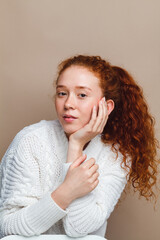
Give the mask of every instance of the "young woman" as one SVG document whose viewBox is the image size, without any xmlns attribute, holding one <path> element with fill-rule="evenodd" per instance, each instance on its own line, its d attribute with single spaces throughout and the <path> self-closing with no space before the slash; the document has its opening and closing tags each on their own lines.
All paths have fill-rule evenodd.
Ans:
<svg viewBox="0 0 160 240">
<path fill-rule="evenodd" d="M 1 163 L 1 187 L 0 210 L 0 229 L 1 237 L 12 234 L 27 236 L 43 234 L 66 234 L 72 237 L 78 237 L 90 234 L 105 236 L 107 221 L 117 202 L 128 180 L 139 193 L 147 199 L 151 199 L 154 195 L 152 188 L 156 182 L 157 167 L 156 152 L 158 144 L 154 136 L 154 122 L 152 117 L 149 113 L 141 89 L 124 69 L 110 65 L 109 63 L 97 56 L 84 56 L 80 55 L 65 60 L 60 65 L 56 85 L 55 107 L 57 112 L 58 120 L 50 121 L 43 121 L 25 128 L 17 134 L 4 156 Z"/>
</svg>

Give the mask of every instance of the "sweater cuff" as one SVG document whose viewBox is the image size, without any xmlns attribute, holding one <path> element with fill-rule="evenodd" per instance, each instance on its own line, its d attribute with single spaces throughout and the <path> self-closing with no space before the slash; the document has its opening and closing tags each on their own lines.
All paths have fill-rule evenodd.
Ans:
<svg viewBox="0 0 160 240">
<path fill-rule="evenodd" d="M 51 193 L 47 193 L 46 195 L 35 204 L 29 206 L 29 210 L 28 212 L 26 207 L 26 212 L 27 220 L 30 226 L 32 226 L 32 229 L 36 229 L 38 234 L 40 231 L 41 233 L 46 231 L 47 230 L 54 224 L 65 216 L 68 212 L 68 209 L 64 210 L 59 206 L 58 206 L 52 198 L 51 195 Z"/>
<path fill-rule="evenodd" d="M 63 164 L 62 177 L 62 182 L 63 182 L 65 178 L 69 168 L 72 163 L 73 162 L 68 162 L 70 163 L 65 163 Z"/>
</svg>

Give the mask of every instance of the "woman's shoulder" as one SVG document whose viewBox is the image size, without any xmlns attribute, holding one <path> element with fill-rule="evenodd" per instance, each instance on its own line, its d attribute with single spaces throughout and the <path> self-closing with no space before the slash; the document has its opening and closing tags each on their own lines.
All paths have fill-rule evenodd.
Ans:
<svg viewBox="0 0 160 240">
<path fill-rule="evenodd" d="M 118 171 L 120 175 L 125 176 L 129 172 L 131 165 L 131 159 L 129 155 L 126 155 L 126 165 L 123 160 L 124 159 L 124 155 L 119 151 L 120 146 L 118 143 L 114 144 L 110 143 L 105 143 L 100 140 L 102 148 L 100 154 L 100 158 L 99 158 L 101 165 L 100 163 L 100 168 L 102 172 L 107 172 L 111 170 L 112 168 L 112 172 L 114 171 Z"/>
<path fill-rule="evenodd" d="M 19 131 L 15 137 L 16 138 L 22 138 L 22 137 L 36 133 L 38 134 L 39 133 L 41 134 L 48 130 L 49 131 L 53 129 L 55 129 L 60 125 L 58 120 L 41 120 L 41 121 L 27 126 L 23 128 L 23 129 Z"/>
<path fill-rule="evenodd" d="M 61 128 L 60 124 L 58 120 L 50 120 L 52 121 L 45 120 L 41 120 L 40 122 L 29 125 L 25 127 L 17 133 L 7 150 L 5 154 L 6 155 L 15 153 L 18 149 L 23 147 L 27 147 L 27 145 L 31 145 L 33 146 L 37 144 L 39 145 L 40 143 L 47 144 L 51 141 L 50 140 L 54 134 L 56 132 Z"/>
<path fill-rule="evenodd" d="M 119 146 L 118 144 L 112 145 L 114 144 L 107 142 L 109 143 L 104 143 L 101 137 L 102 136 L 100 136 L 96 138 L 94 144 L 94 151 L 99 152 L 99 158 L 101 161 L 110 162 L 108 163 L 112 164 L 116 161 L 122 161 L 123 156 L 122 155 L 120 151 L 119 150 Z"/>
<path fill-rule="evenodd" d="M 104 143 L 102 140 L 102 139 L 101 135 L 97 135 L 91 142 L 87 147 L 85 151 L 86 154 L 90 157 L 94 156 L 97 160 L 97 162 L 101 164 L 103 162 L 111 164 L 116 160 L 117 156 L 120 158 L 122 157 L 120 152 L 118 151 L 117 150 L 117 154 L 112 147 L 112 144 L 110 143 Z"/>
<path fill-rule="evenodd" d="M 38 135 L 42 137 L 48 132 L 54 131 L 58 128 L 60 128 L 60 124 L 58 120 L 41 120 L 40 122 L 29 125 L 25 127 L 21 130 L 19 131 L 15 137 L 15 139 L 20 139 L 27 136 L 36 134 L 37 135 Z"/>
</svg>

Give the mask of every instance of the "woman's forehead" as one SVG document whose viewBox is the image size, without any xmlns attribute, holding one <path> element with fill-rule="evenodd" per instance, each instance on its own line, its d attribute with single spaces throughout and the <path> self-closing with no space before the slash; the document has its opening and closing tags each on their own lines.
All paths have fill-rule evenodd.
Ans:
<svg viewBox="0 0 160 240">
<path fill-rule="evenodd" d="M 70 84 L 76 84 L 78 86 L 90 86 L 94 87 L 95 86 L 99 86 L 100 81 L 98 77 L 95 74 L 85 67 L 79 66 L 71 66 L 62 72 L 58 79 L 58 81 L 57 85 Z"/>
</svg>

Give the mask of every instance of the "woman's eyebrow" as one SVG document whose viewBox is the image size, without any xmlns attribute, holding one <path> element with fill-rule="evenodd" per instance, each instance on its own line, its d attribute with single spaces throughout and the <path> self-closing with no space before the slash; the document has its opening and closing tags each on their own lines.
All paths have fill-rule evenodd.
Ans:
<svg viewBox="0 0 160 240">
<path fill-rule="evenodd" d="M 77 86 L 74 88 L 79 89 L 86 89 L 90 91 L 91 91 L 93 90 L 86 86 Z M 59 88 L 67 88 L 67 86 L 63 85 L 58 85 L 57 84 L 56 89 Z"/>
<path fill-rule="evenodd" d="M 75 88 L 82 89 L 86 89 L 90 91 L 91 91 L 93 90 L 86 86 L 78 86 Z"/>
<path fill-rule="evenodd" d="M 57 84 L 56 89 L 59 88 L 66 88 L 66 86 L 62 85 L 58 85 Z"/>
</svg>

